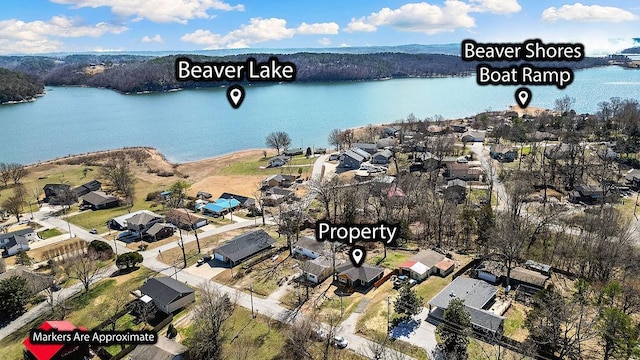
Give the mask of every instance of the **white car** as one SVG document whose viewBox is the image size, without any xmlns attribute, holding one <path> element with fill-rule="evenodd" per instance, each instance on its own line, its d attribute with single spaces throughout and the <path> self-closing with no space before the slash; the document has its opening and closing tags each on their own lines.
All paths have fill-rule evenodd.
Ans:
<svg viewBox="0 0 640 360">
<path fill-rule="evenodd" d="M 337 348 L 342 349 L 346 348 L 348 344 L 347 340 L 344 337 L 340 336 L 335 336 L 333 339 L 333 343 Z"/>
</svg>

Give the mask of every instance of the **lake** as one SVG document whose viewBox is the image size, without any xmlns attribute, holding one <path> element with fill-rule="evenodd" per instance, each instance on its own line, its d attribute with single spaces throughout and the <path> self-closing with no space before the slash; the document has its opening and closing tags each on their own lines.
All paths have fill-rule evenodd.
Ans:
<svg viewBox="0 0 640 360">
<path fill-rule="evenodd" d="M 400 79 L 380 81 L 337 83 L 295 83 L 245 87 L 246 96 L 241 107 L 235 111 L 227 101 L 224 88 L 219 88 L 136 95 L 122 95 L 110 90 L 73 87 L 47 87 L 45 96 L 32 103 L 0 106 L 0 162 L 32 163 L 72 154 L 130 146 L 151 146 L 159 149 L 171 161 L 179 162 L 196 160 L 244 149 L 265 147 L 264 138 L 272 131 L 287 131 L 292 139 L 292 147 L 327 146 L 327 136 L 331 129 L 393 122 L 412 113 L 420 119 L 440 115 L 449 118 L 465 117 L 487 110 L 504 110 L 514 103 L 515 86 L 478 86 L 474 77 L 460 78 Z M 640 98 L 640 71 L 623 69 L 619 67 L 602 67 L 575 72 L 575 81 L 563 91 L 551 86 L 530 86 L 533 96 L 530 106 L 552 108 L 556 99 L 566 95 L 576 98 L 574 109 L 580 113 L 597 111 L 597 104 L 615 96 L 623 98 Z"/>
</svg>

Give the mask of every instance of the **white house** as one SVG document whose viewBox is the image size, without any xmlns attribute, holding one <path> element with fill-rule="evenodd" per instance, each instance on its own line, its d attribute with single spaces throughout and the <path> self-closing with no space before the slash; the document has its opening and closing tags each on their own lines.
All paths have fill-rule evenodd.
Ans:
<svg viewBox="0 0 640 360">
<path fill-rule="evenodd" d="M 30 249 L 29 242 L 35 240 L 35 232 L 30 228 L 12 232 L 4 234 L 0 234 L 0 247 L 3 251 L 1 256 L 6 257 L 12 256 L 21 251 L 26 251 Z"/>
</svg>

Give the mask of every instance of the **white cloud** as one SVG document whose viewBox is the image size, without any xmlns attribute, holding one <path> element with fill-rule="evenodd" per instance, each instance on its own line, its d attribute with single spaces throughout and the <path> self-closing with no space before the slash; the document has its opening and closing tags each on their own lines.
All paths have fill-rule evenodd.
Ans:
<svg viewBox="0 0 640 360">
<path fill-rule="evenodd" d="M 117 52 L 124 51 L 124 48 L 104 48 L 99 46 L 94 48 L 91 51 L 103 53 L 110 52 Z"/>
<path fill-rule="evenodd" d="M 345 30 L 347 32 L 373 32 L 377 30 L 376 26 L 372 25 L 373 24 L 366 23 L 366 17 L 362 17 L 358 19 L 352 18 L 350 22 Z"/>
<path fill-rule="evenodd" d="M 108 33 L 115 34 L 120 34 L 128 29 L 124 26 L 114 25 L 103 22 L 91 25 L 80 24 L 73 19 L 63 16 L 55 16 L 46 21 L 39 20 L 28 22 L 16 19 L 0 20 L 0 52 L 5 53 L 12 53 L 16 52 L 25 53 L 33 53 L 59 51 L 62 44 L 60 41 L 49 39 L 52 37 L 69 38 L 86 37 L 94 37 L 96 38 Z"/>
<path fill-rule="evenodd" d="M 352 46 L 346 43 L 341 43 L 339 47 L 344 48 Z"/>
<path fill-rule="evenodd" d="M 308 24 L 304 22 L 296 29 L 296 34 L 311 34 L 309 35 L 319 34 L 334 35 L 338 34 L 339 26 L 336 22 L 324 23 L 318 23 Z"/>
<path fill-rule="evenodd" d="M 451 32 L 458 28 L 470 28 L 475 26 L 475 20 L 467 14 L 473 9 L 469 4 L 456 0 L 446 0 L 443 6 L 432 5 L 426 2 L 406 4 L 397 9 L 383 8 L 379 12 L 373 13 L 366 18 L 361 18 L 350 23 L 347 29 L 354 31 L 358 28 L 370 31 L 374 28 L 381 26 L 390 26 L 401 31 L 416 32 L 422 32 L 428 34 L 433 34 L 443 32 Z"/>
<path fill-rule="evenodd" d="M 189 42 L 204 46 L 208 49 L 227 48 L 244 48 L 256 43 L 280 40 L 290 38 L 297 34 L 337 34 L 339 26 L 335 23 L 318 23 L 310 24 L 302 23 L 298 28 L 288 28 L 286 20 L 278 18 L 251 18 L 249 24 L 242 25 L 237 29 L 230 32 L 225 35 L 215 34 L 208 30 L 199 29 L 193 32 L 184 35 L 179 39 L 185 42 Z"/>
<path fill-rule="evenodd" d="M 323 39 L 318 40 L 318 43 L 323 46 L 328 46 L 332 43 L 330 39 L 326 37 L 321 38 Z"/>
<path fill-rule="evenodd" d="M 190 20 L 196 18 L 210 18 L 213 16 L 208 14 L 208 10 L 215 10 L 230 11 L 235 10 L 240 11 L 244 11 L 244 5 L 240 4 L 236 5 L 231 5 L 219 0 L 49 0 L 55 3 L 73 5 L 74 8 L 79 8 L 88 7 L 92 8 L 105 7 L 110 7 L 112 12 L 117 15 L 126 17 L 135 16 L 134 21 L 138 21 L 142 19 L 147 19 L 154 22 L 165 23 L 171 22 L 186 23 Z"/>
<path fill-rule="evenodd" d="M 614 7 L 595 5 L 584 5 L 580 3 L 576 3 L 572 5 L 564 5 L 560 8 L 552 7 L 545 9 L 542 14 L 542 20 L 550 22 L 555 22 L 560 20 L 584 22 L 621 22 L 638 20 L 638 16 L 626 10 L 620 8 Z"/>
<path fill-rule="evenodd" d="M 472 4 L 478 4 L 474 6 L 474 12 L 488 12 L 496 14 L 507 14 L 519 12 L 522 9 L 517 0 L 471 0 Z"/>
<path fill-rule="evenodd" d="M 148 43 L 155 42 L 159 43 L 163 43 L 163 41 L 162 37 L 158 34 L 155 35 L 151 37 L 149 36 L 144 36 L 141 40 L 141 42 Z"/>
</svg>

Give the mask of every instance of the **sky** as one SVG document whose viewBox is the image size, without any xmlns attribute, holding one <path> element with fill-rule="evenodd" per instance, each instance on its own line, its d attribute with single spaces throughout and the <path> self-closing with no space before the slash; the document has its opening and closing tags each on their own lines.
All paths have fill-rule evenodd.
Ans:
<svg viewBox="0 0 640 360">
<path fill-rule="evenodd" d="M 573 2 L 569 0 L 432 0 L 421 2 L 366 0 L 273 1 L 257 0 L 134 0 L 3 0 L 0 15 L 0 54 L 31 54 L 56 52 L 169 51 L 240 48 L 310 48 L 458 43 L 467 38 L 482 42 L 520 42 L 537 37 L 546 43 L 568 42 L 584 44 L 588 55 L 605 55 L 633 46 L 632 37 L 640 37 L 640 2 L 627 0 L 604 0 Z"/>
</svg>

